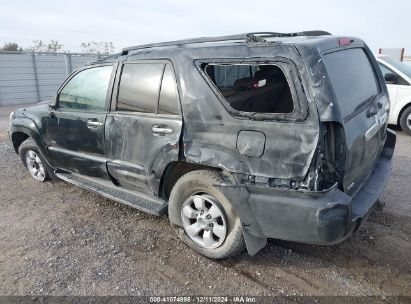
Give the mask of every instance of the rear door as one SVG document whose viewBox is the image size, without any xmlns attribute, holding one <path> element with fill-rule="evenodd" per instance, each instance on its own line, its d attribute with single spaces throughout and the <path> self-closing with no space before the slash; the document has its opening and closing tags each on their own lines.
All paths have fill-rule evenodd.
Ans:
<svg viewBox="0 0 411 304">
<path fill-rule="evenodd" d="M 56 103 L 50 111 L 47 122 L 47 129 L 45 139 L 52 159 L 55 167 L 88 176 L 108 178 L 105 162 L 104 126 L 109 107 L 115 67 L 112 64 L 89 67 L 80 71 L 67 80 L 58 93 Z"/>
<path fill-rule="evenodd" d="M 159 61 L 147 61 L 125 62 L 118 73 L 112 105 L 112 111 L 107 115 L 106 128 L 106 149 L 109 160 L 107 164 L 108 171 L 115 183 L 124 187 L 146 193 L 154 193 L 158 188 L 162 171 L 169 161 L 178 160 L 179 142 L 182 125 L 182 119 L 179 102 L 176 80 L 171 62 L 157 60 Z"/>
<path fill-rule="evenodd" d="M 388 99 L 377 76 L 375 67 L 370 60 L 366 50 L 360 47 L 358 47 L 329 52 L 323 56 L 328 75 L 334 91 L 336 104 L 343 119 L 343 125 L 347 144 L 345 172 L 343 186 L 348 193 L 353 193 L 369 175 L 385 141 L 385 130 L 387 118 L 387 107 Z"/>
</svg>

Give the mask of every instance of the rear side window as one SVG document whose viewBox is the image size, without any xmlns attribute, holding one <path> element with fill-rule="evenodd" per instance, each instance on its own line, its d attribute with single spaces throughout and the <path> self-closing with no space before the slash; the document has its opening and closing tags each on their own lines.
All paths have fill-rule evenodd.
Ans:
<svg viewBox="0 0 411 304">
<path fill-rule="evenodd" d="M 120 81 L 117 106 L 117 111 L 130 111 L 150 113 L 154 113 L 156 112 L 159 95 L 160 83 L 164 67 L 164 64 L 157 64 L 149 63 L 151 64 L 139 63 L 132 63 L 124 65 Z"/>
<path fill-rule="evenodd" d="M 236 64 L 209 64 L 205 66 L 205 72 L 214 83 L 232 109 L 243 112 L 262 113 L 269 113 L 273 114 L 278 113 L 292 113 L 294 108 L 293 100 L 289 84 L 285 75 L 281 68 L 275 65 L 258 65 Z"/>
<path fill-rule="evenodd" d="M 127 111 L 149 113 L 172 114 L 179 115 L 178 106 L 178 96 L 175 77 L 171 64 L 155 63 L 126 63 L 123 68 L 120 80 L 117 102 L 117 111 Z"/>
<path fill-rule="evenodd" d="M 179 114 L 178 107 L 178 95 L 177 91 L 176 82 L 173 71 L 170 64 L 166 64 L 163 77 L 161 86 L 159 103 L 158 112 L 160 114 Z"/>
<path fill-rule="evenodd" d="M 357 107 L 375 97 L 379 92 L 379 86 L 378 86 L 374 70 L 366 54 L 362 48 L 354 48 L 326 54 L 324 57 L 324 62 L 334 90 L 341 112 L 344 117 L 354 112 Z"/>
</svg>

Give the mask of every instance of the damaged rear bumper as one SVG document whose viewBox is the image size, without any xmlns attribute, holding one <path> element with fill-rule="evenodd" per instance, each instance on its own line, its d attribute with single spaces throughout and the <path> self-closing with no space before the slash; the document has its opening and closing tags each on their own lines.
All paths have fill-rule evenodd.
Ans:
<svg viewBox="0 0 411 304">
<path fill-rule="evenodd" d="M 267 186 L 249 185 L 242 187 L 228 187 L 224 190 L 232 202 L 241 195 L 242 199 L 236 207 L 242 221 L 248 250 L 250 254 L 256 254 L 265 244 L 267 238 L 273 238 L 312 244 L 330 245 L 338 243 L 347 237 L 365 221 L 385 189 L 391 170 L 391 162 L 395 144 L 396 135 L 391 130 L 387 130 L 387 140 L 379 158 L 376 163 L 372 172 L 368 179 L 352 197 L 338 189 L 337 185 L 327 190 L 319 192 L 305 191 L 294 191 L 286 189 L 272 188 Z"/>
</svg>

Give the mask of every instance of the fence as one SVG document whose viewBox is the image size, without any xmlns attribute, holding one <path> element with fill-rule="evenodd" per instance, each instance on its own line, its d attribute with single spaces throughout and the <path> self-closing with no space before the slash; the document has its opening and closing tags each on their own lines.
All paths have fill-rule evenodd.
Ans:
<svg viewBox="0 0 411 304">
<path fill-rule="evenodd" d="M 58 88 L 68 75 L 74 70 L 90 61 L 96 60 L 99 55 L 91 54 L 57 53 L 36 53 L 14 52 L 0 52 L 0 105 L 5 105 L 25 103 L 32 103 L 49 100 L 55 93 Z"/>
</svg>

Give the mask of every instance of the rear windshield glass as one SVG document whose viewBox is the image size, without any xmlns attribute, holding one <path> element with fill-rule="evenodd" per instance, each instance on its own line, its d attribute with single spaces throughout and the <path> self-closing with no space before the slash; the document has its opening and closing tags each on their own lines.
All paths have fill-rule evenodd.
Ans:
<svg viewBox="0 0 411 304">
<path fill-rule="evenodd" d="M 377 95 L 379 91 L 374 71 L 366 54 L 362 48 L 354 48 L 330 53 L 324 56 L 324 62 L 333 86 L 341 112 L 344 117 L 350 114 L 361 104 Z"/>
</svg>

